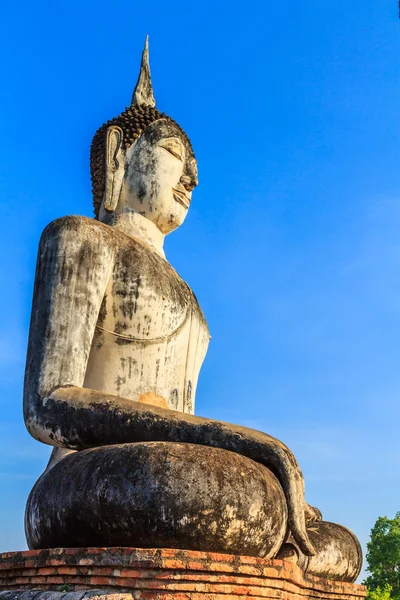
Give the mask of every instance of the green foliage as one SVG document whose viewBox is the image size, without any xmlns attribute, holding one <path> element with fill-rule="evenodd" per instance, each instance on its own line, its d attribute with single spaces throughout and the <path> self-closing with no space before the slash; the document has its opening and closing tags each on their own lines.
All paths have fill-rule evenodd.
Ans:
<svg viewBox="0 0 400 600">
<path fill-rule="evenodd" d="M 367 595 L 368 600 L 392 600 L 392 596 L 391 595 L 392 589 L 390 585 L 386 584 L 386 585 L 382 587 L 378 587 L 374 590 L 369 590 L 368 593 L 368 597 Z"/>
<path fill-rule="evenodd" d="M 385 517 L 379 517 L 371 531 L 371 539 L 367 546 L 367 554 L 366 558 L 369 575 L 364 582 L 369 591 L 368 599 L 377 600 L 400 600 L 400 513 L 399 511 L 393 519 L 389 519 Z"/>
</svg>

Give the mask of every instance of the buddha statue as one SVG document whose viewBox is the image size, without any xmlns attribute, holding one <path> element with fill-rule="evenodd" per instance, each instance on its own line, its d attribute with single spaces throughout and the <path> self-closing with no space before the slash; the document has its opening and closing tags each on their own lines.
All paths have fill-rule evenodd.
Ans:
<svg viewBox="0 0 400 600">
<path fill-rule="evenodd" d="M 155 107 L 146 40 L 138 79 L 130 107 L 96 131 L 91 148 L 91 166 L 95 219 L 73 216 L 57 219 L 45 228 L 39 245 L 24 389 L 24 418 L 29 433 L 40 442 L 54 446 L 49 464 L 31 492 L 26 508 L 26 532 L 29 548 L 105 546 L 165 547 L 215 551 L 292 560 L 311 573 L 345 581 L 355 581 L 361 566 L 360 546 L 353 534 L 341 526 L 323 522 L 319 511 L 305 503 L 303 475 L 294 456 L 282 442 L 264 433 L 194 415 L 197 380 L 209 343 L 209 328 L 194 293 L 166 260 L 163 248 L 164 237 L 182 224 L 190 207 L 192 192 L 198 182 L 197 163 L 189 138 L 179 125 Z"/>
</svg>

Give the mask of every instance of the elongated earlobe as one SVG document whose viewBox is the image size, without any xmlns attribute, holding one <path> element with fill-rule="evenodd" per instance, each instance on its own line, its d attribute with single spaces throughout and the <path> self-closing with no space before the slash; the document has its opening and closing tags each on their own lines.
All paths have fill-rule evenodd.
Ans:
<svg viewBox="0 0 400 600">
<path fill-rule="evenodd" d="M 124 173 L 125 164 L 124 157 L 124 152 L 122 147 L 123 137 L 122 129 L 116 126 L 108 127 L 106 138 L 106 181 L 104 203 L 104 209 L 108 212 L 114 212 L 118 204 Z"/>
</svg>

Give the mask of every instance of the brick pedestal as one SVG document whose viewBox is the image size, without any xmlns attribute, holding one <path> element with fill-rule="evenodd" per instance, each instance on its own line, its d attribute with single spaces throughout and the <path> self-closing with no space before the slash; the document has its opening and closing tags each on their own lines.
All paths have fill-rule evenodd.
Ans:
<svg viewBox="0 0 400 600">
<path fill-rule="evenodd" d="M 364 599 L 366 592 L 364 586 L 325 580 L 304 574 L 298 567 L 288 562 L 242 556 L 169 549 L 99 548 L 54 549 L 4 553 L 0 555 L 0 600 L 80 600 L 97 597 L 107 600 L 157 599 L 164 600 L 242 600 L 246 597 L 257 599 L 304 600 L 308 598 L 337 600 Z"/>
</svg>

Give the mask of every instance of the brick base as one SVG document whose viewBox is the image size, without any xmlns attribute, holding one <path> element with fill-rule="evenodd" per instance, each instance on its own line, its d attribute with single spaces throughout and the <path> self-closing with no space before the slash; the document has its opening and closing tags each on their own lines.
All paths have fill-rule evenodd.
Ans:
<svg viewBox="0 0 400 600">
<path fill-rule="evenodd" d="M 109 600 L 113 600 L 117 597 L 126 600 L 150 599 L 171 600 L 241 600 L 245 597 L 256 599 L 304 600 L 308 598 L 337 600 L 364 599 L 366 592 L 364 586 L 354 584 L 330 581 L 304 574 L 296 565 L 283 561 L 232 555 L 169 549 L 103 548 L 62 548 L 58 549 L 36 550 L 0 554 L 0 600 L 81 600 L 86 597 L 100 596 Z M 57 594 L 41 593 L 40 590 L 51 590 Z"/>
</svg>

